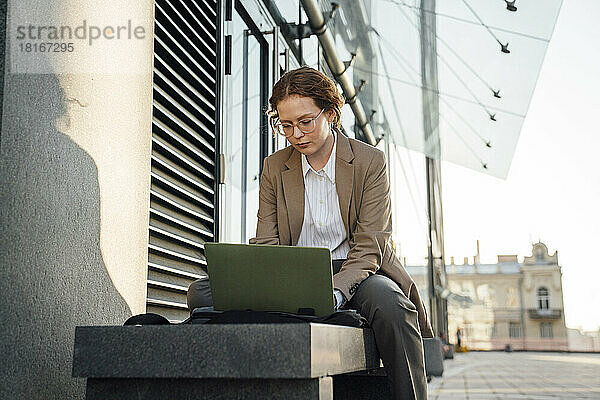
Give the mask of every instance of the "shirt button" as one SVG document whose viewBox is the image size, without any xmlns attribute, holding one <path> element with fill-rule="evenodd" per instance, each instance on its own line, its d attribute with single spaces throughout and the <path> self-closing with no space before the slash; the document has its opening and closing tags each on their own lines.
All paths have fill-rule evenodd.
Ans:
<svg viewBox="0 0 600 400">
<path fill-rule="evenodd" d="M 322 226 L 322 223 L 321 222 L 317 223 L 320 225 L 318 226 Z"/>
<path fill-rule="evenodd" d="M 319 200 L 319 204 L 324 204 L 324 201 L 323 200 Z"/>
<path fill-rule="evenodd" d="M 322 181 L 325 179 L 321 176 L 319 176 L 319 180 Z"/>
</svg>

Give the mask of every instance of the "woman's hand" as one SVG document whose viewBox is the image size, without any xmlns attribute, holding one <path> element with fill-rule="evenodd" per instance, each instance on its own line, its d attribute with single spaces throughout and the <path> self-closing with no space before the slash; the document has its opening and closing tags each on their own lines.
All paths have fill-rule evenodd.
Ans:
<svg viewBox="0 0 600 400">
<path fill-rule="evenodd" d="M 344 305 L 345 301 L 345 298 L 343 294 L 340 290 L 336 289 L 334 289 L 335 307 L 336 312 L 340 307 Z"/>
</svg>

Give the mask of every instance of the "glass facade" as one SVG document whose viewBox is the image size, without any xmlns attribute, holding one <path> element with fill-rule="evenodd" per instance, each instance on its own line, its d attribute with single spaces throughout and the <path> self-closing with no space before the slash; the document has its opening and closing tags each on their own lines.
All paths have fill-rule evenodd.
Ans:
<svg viewBox="0 0 600 400">
<path fill-rule="evenodd" d="M 219 240 L 225 242 L 235 242 L 246 243 L 255 235 L 259 184 L 263 161 L 265 157 L 287 145 L 285 138 L 277 137 L 271 133 L 266 114 L 272 86 L 287 69 L 297 68 L 300 64 L 280 30 L 275 30 L 274 26 L 280 28 L 275 20 L 283 18 L 281 9 L 267 1 L 232 1 L 231 20 L 224 23 L 224 36 L 231 38 L 229 65 L 232 73 L 223 75 L 222 98 L 222 155 L 224 162 L 223 180 L 220 189 L 221 199 L 220 208 L 227 211 L 221 214 Z"/>
<path fill-rule="evenodd" d="M 260 31 L 253 31 L 249 26 L 255 25 L 247 19 L 247 14 L 241 6 L 235 5 L 227 34 L 231 35 L 231 74 L 225 77 L 223 97 L 224 118 L 223 123 L 222 148 L 225 158 L 225 177 L 222 189 L 224 203 L 222 207 L 227 211 L 222 214 L 222 241 L 246 243 L 254 234 L 256 225 L 256 214 L 258 210 L 258 190 L 260 171 L 261 154 L 260 150 L 262 114 L 261 93 L 261 62 L 265 63 L 265 50 L 260 48 L 265 46 L 266 41 Z"/>
</svg>

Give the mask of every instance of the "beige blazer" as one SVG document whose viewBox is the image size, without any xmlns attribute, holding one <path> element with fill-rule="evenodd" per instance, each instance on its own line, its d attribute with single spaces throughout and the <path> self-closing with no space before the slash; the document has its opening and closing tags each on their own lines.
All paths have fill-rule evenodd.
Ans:
<svg viewBox="0 0 600 400">
<path fill-rule="evenodd" d="M 396 282 L 418 311 L 420 329 L 423 337 L 432 337 L 432 331 L 416 285 L 396 256 L 391 244 L 392 227 L 390 194 L 384 153 L 368 144 L 338 134 L 335 165 L 335 179 L 340 208 L 350 247 L 348 255 L 339 273 L 334 275 L 334 287 L 340 290 L 349 301 L 360 283 L 370 275 L 380 271 Z M 256 237 L 250 239 L 250 244 L 296 245 L 302 228 L 304 213 L 304 182 L 302 172 L 301 154 L 290 145 L 266 158 L 260 183 L 258 219 Z"/>
</svg>

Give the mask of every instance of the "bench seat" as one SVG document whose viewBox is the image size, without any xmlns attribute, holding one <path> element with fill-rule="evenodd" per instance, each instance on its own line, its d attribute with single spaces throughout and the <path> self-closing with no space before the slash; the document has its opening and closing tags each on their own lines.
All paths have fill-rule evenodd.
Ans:
<svg viewBox="0 0 600 400">
<path fill-rule="evenodd" d="M 389 398 L 389 392 L 381 366 L 372 330 L 368 329 L 310 323 L 293 324 L 158 325 L 144 326 L 97 326 L 76 328 L 73 368 L 73 377 L 87 378 L 86 399 L 91 400 L 101 399 L 112 400 L 133 398 L 162 400 L 175 398 L 206 399 L 324 399 L 343 398 L 360 398 L 358 391 L 362 387 L 371 394 L 370 398 Z M 354 377 L 347 374 L 364 371 L 363 377 Z"/>
</svg>

